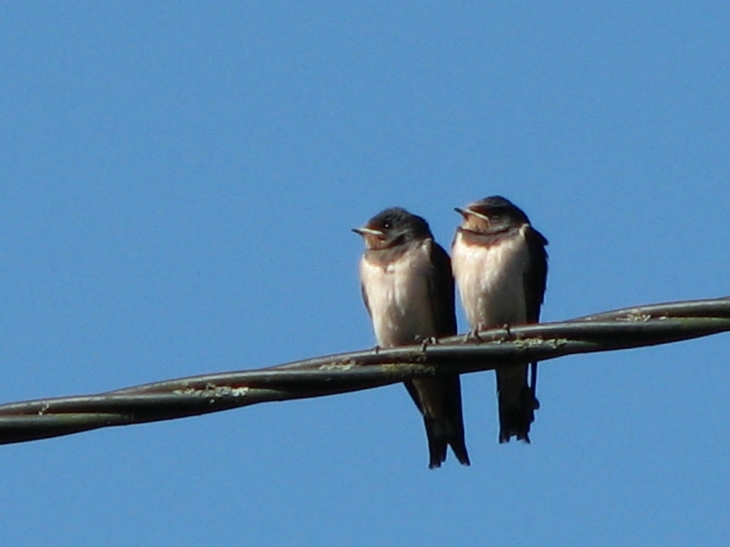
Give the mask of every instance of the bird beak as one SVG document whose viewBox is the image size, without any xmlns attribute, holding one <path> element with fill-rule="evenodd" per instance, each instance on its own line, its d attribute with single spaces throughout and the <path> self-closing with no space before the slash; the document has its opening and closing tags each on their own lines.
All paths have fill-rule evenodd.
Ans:
<svg viewBox="0 0 730 547">
<path fill-rule="evenodd" d="M 364 226 L 359 228 L 353 228 L 352 231 L 364 237 L 364 236 L 368 235 L 373 236 L 381 239 L 384 235 L 382 231 L 368 227 L 369 226 Z"/>
<path fill-rule="evenodd" d="M 468 216 L 473 216 L 482 220 L 489 226 L 491 222 L 489 217 L 483 214 L 473 210 L 467 207 L 466 209 L 455 208 L 455 211 L 462 215 L 466 221 L 468 220 Z"/>
</svg>

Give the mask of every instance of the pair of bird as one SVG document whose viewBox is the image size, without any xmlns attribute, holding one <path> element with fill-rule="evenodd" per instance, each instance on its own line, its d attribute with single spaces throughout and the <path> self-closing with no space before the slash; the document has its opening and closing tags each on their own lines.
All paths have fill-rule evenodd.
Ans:
<svg viewBox="0 0 730 547">
<path fill-rule="evenodd" d="M 372 321 L 378 346 L 384 348 L 423 343 L 430 339 L 456 334 L 455 281 L 471 328 L 470 335 L 478 337 L 478 331 L 494 327 L 538 322 L 546 284 L 547 270 L 546 239 L 532 227 L 526 213 L 502 196 L 493 196 L 471 203 L 465 209 L 455 209 L 463 218 L 453 241 L 451 258 L 435 240 L 425 219 L 400 208 L 389 208 L 372 217 L 363 227 L 352 230 L 364 237 L 366 249 L 360 262 L 360 278 L 363 299 Z M 439 467 L 446 460 L 447 446 L 451 447 L 460 464 L 469 465 L 469 457 L 465 443 L 459 374 L 442 372 L 433 377 L 413 379 L 404 384 L 423 417 L 429 448 L 429 468 Z M 496 371 L 500 429 L 499 442 L 507 442 L 512 437 L 529 442 L 529 429 L 539 404 L 535 396 L 536 363 L 531 363 L 532 373 L 528 384 L 528 365 L 505 366 Z"/>
</svg>

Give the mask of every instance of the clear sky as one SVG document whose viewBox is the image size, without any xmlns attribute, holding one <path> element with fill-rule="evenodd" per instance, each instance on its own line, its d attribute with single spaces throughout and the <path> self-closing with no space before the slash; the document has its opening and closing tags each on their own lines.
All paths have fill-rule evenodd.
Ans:
<svg viewBox="0 0 730 547">
<path fill-rule="evenodd" d="M 401 205 L 428 219 L 438 240 L 448 247 L 459 219 L 452 207 L 499 193 L 521 206 L 550 241 L 550 272 L 543 319 L 558 320 L 635 304 L 729 295 L 728 214 L 730 210 L 730 5 L 719 2 L 262 2 L 4 2 L 0 20 L 0 402 L 91 393 L 180 376 L 267 366 L 307 357 L 370 347 L 375 343 L 356 279 L 362 240 L 350 231 L 386 206 Z M 100 431 L 0 448 L 0 545 L 228 545 L 611 546 L 726 545 L 730 532 L 730 337 L 723 335 L 662 347 L 561 359 L 543 364 L 532 444 L 498 445 L 493 373 L 463 377 L 464 412 L 472 467 L 461 467 L 451 455 L 443 468 L 429 471 L 422 421 L 401 385 L 341 396 L 263 405 L 203 417 Z"/>
</svg>

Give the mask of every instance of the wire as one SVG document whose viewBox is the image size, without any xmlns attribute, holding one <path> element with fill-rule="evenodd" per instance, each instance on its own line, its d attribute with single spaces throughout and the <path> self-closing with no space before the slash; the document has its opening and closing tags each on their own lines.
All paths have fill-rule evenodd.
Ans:
<svg viewBox="0 0 730 547">
<path fill-rule="evenodd" d="M 476 340 L 458 336 L 440 339 L 436 344 L 401 347 L 387 350 L 373 349 L 313 358 L 263 369 L 202 375 L 135 386 L 94 395 L 51 398 L 0 405 L 0 444 L 14 443 L 66 435 L 106 427 L 136 424 L 181 418 L 226 410 L 265 402 L 316 397 L 379 387 L 417 377 L 432 376 L 443 370 L 462 374 L 494 369 L 511 364 L 550 360 L 567 355 L 641 347 L 680 341 L 730 331 L 730 296 L 725 298 L 646 305 L 601 313 L 568 321 L 492 329 L 479 333 Z"/>
</svg>

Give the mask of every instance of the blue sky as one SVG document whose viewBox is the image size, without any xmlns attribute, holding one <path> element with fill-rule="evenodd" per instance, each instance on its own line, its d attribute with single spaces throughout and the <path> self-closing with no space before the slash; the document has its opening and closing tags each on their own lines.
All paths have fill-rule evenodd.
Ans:
<svg viewBox="0 0 730 547">
<path fill-rule="evenodd" d="M 122 3 L 6 2 L 0 22 L 0 334 L 0 402 L 88 393 L 193 374 L 260 367 L 373 345 L 373 334 L 360 297 L 356 270 L 363 243 L 351 231 L 381 209 L 397 204 L 428 218 L 438 241 L 448 246 L 459 219 L 452 207 L 499 193 L 521 206 L 550 241 L 550 272 L 543 319 L 555 320 L 642 303 L 720 296 L 730 294 L 730 252 L 727 245 L 730 202 L 730 77 L 728 66 L 730 7 L 716 2 L 573 3 L 569 2 L 333 3 L 307 2 L 128 2 Z M 472 467 L 462 467 L 450 456 L 443 469 L 429 470 L 422 422 L 402 386 L 313 400 L 262 405 L 220 414 L 0 447 L 0 540 L 3 545 L 463 545 L 725 545 L 730 532 L 730 446 L 728 337 L 718 336 L 675 345 L 561 359 L 543 365 L 532 445 L 498 445 L 493 373 L 463 377 L 465 423 Z"/>
</svg>

